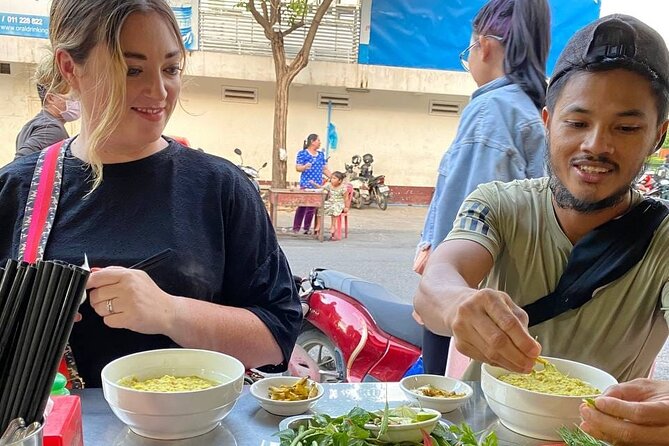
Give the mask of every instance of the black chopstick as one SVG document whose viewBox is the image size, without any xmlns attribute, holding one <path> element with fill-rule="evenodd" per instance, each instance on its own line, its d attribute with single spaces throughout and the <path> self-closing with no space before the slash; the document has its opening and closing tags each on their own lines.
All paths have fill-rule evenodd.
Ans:
<svg viewBox="0 0 669 446">
<path fill-rule="evenodd" d="M 16 272 L 19 263 L 15 260 L 9 259 L 6 264 L 4 268 L 2 268 L 2 278 L 0 281 L 0 309 L 4 307 L 4 303 L 6 299 L 14 279 Z"/>
<path fill-rule="evenodd" d="M 25 367 L 25 376 L 19 388 L 20 395 L 37 395 L 35 390 L 41 379 L 52 379 L 47 375 L 40 375 L 41 364 L 44 360 L 49 340 L 53 335 L 55 321 L 53 315 L 60 313 L 67 297 L 65 293 L 67 288 L 61 284 L 63 276 L 70 277 L 68 268 L 59 264 L 54 264 L 45 293 L 41 298 L 41 307 L 37 325 L 33 333 L 33 338 L 29 350 L 33 355 Z M 22 397 L 16 413 L 26 417 L 31 398 Z"/>
<path fill-rule="evenodd" d="M 23 335 L 22 324 L 27 317 L 30 301 L 33 291 L 36 287 L 35 280 L 37 276 L 37 267 L 23 263 L 18 267 L 22 274 L 17 274 L 17 278 L 10 292 L 10 299 L 14 302 L 11 308 L 8 325 L 3 327 L 2 340 L 0 344 L 4 342 L 5 350 L 5 363 L 3 367 L 3 376 L 8 377 L 3 381 L 4 387 L 2 393 L 2 404 L 0 404 L 0 424 L 6 425 L 12 418 L 9 414 L 15 395 L 15 389 L 13 384 L 20 372 L 13 368 L 21 349 L 20 344 Z M 10 345 L 6 343 L 13 334 L 15 342 Z"/>
<path fill-rule="evenodd" d="M 17 372 L 7 377 L 10 383 L 9 394 L 9 402 L 4 415 L 10 419 L 20 416 L 17 411 L 24 394 L 28 368 L 30 365 L 30 360 L 36 352 L 31 351 L 31 340 L 37 326 L 41 307 L 51 275 L 53 264 L 42 262 L 38 262 L 37 267 L 37 274 L 31 291 L 29 294 L 27 307 L 19 321 L 21 321 L 20 334 L 18 340 L 16 352 L 12 361 L 12 369 Z M 24 373 L 17 373 L 22 370 Z"/>
<path fill-rule="evenodd" d="M 39 396 L 32 399 L 33 403 L 27 413 L 27 420 L 40 421 L 47 403 L 50 393 L 53 381 L 56 375 L 60 361 L 74 324 L 76 314 L 78 310 L 80 302 L 80 297 L 85 290 L 88 277 L 90 273 L 77 267 L 76 272 L 73 276 L 67 294 L 66 307 L 62 314 L 63 323 L 59 323 L 57 327 L 58 331 L 56 335 L 57 344 L 55 348 L 50 351 L 51 357 L 47 357 L 45 362 L 51 366 L 47 373 L 43 375 L 49 378 L 41 381 L 41 389 L 37 388 L 35 396 Z"/>
<path fill-rule="evenodd" d="M 172 254 L 172 249 L 168 248 L 143 260 L 129 267 L 131 269 L 138 269 L 147 272 Z"/>
</svg>

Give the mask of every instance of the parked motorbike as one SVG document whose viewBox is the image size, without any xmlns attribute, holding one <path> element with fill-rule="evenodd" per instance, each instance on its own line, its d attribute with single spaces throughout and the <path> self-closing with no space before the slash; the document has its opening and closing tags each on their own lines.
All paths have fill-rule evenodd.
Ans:
<svg viewBox="0 0 669 446">
<path fill-rule="evenodd" d="M 345 170 L 348 177 L 353 188 L 353 193 L 351 205 L 357 209 L 361 208 L 363 204 L 370 205 L 374 201 L 382 211 L 387 209 L 390 192 L 389 186 L 385 185 L 385 175 L 374 176 L 372 167 L 373 157 L 371 154 L 366 154 L 362 157 L 363 165 L 360 165 L 361 160 L 360 156 L 356 155 L 352 158 L 352 164 L 345 164 Z"/>
<path fill-rule="evenodd" d="M 669 169 L 664 166 L 658 169 L 655 172 L 651 171 L 646 171 L 639 179 L 636 184 L 637 189 L 646 197 L 654 197 L 669 200 L 669 179 L 666 178 L 669 176 Z"/>
<path fill-rule="evenodd" d="M 413 306 L 405 303 L 381 286 L 354 276 L 333 270 L 314 269 L 308 279 L 300 280 L 300 293 L 305 319 L 289 369 L 292 375 L 309 376 L 322 382 L 355 382 L 372 381 L 395 382 L 405 376 L 424 372 L 421 353 L 422 329 L 412 316 Z M 300 356 L 304 351 L 309 357 Z"/>
<path fill-rule="evenodd" d="M 260 193 L 260 187 L 258 179 L 259 177 L 259 171 L 267 166 L 267 161 L 261 167 L 257 169 L 253 167 L 244 164 L 242 152 L 239 148 L 235 148 L 233 152 L 240 157 L 240 163 L 238 166 L 245 174 L 252 183 L 257 191 Z"/>
</svg>

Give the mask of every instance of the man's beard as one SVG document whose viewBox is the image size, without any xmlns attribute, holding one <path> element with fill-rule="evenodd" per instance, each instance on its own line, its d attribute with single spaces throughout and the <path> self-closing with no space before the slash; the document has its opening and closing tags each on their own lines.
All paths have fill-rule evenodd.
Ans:
<svg viewBox="0 0 669 446">
<path fill-rule="evenodd" d="M 580 213 L 587 214 L 610 208 L 622 202 L 626 196 L 634 187 L 635 178 L 628 184 L 623 186 L 619 189 L 609 196 L 601 200 L 595 201 L 582 200 L 574 196 L 561 181 L 555 173 L 550 156 L 550 150 L 548 147 L 545 154 L 545 160 L 549 181 L 549 186 L 552 192 L 554 200 L 558 207 L 565 209 L 570 209 Z M 611 162 L 601 157 L 590 157 L 590 159 L 600 161 Z M 640 167 L 640 174 L 642 170 Z"/>
</svg>

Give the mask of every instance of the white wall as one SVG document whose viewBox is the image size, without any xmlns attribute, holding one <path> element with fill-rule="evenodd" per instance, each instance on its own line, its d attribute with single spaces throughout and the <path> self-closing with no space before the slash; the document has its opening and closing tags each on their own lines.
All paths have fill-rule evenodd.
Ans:
<svg viewBox="0 0 669 446">
<path fill-rule="evenodd" d="M 386 174 L 389 184 L 411 186 L 433 186 L 439 161 L 443 152 L 454 137 L 458 118 L 428 115 L 429 99 L 454 99 L 446 96 L 374 91 L 367 93 L 348 93 L 343 89 L 304 86 L 291 88 L 287 146 L 289 157 L 288 179 L 293 182 L 299 177 L 294 168 L 295 153 L 302 147 L 302 142 L 310 132 L 319 134 L 325 147 L 325 133 L 328 110 L 317 107 L 318 92 L 333 92 L 350 95 L 351 110 L 333 110 L 332 120 L 336 125 L 339 137 L 339 148 L 330 154 L 330 170 L 344 170 L 344 162 L 349 161 L 352 155 L 370 152 L 375 156 L 375 172 Z M 262 179 L 270 179 L 273 113 L 273 83 L 245 82 L 198 77 L 189 79 L 183 94 L 183 110 L 177 110 L 168 127 L 167 133 L 187 137 L 193 146 L 235 160 L 234 147 L 244 150 L 246 164 L 259 166 L 265 161 L 270 162 L 267 169 L 261 173 Z M 258 88 L 258 104 L 247 104 L 220 101 L 222 85 Z"/>
<path fill-rule="evenodd" d="M 297 181 L 298 175 L 294 169 L 295 155 L 308 133 L 320 134 L 325 145 L 327 110 L 317 107 L 318 92 L 326 92 L 350 95 L 351 110 L 333 110 L 333 120 L 339 133 L 339 148 L 331 155 L 330 164 L 331 170 L 344 170 L 344 162 L 349 161 L 352 155 L 370 152 L 375 156 L 375 172 L 386 174 L 388 184 L 407 186 L 433 186 L 438 162 L 454 136 L 458 118 L 428 115 L 429 99 L 452 99 L 464 101 L 466 97 L 381 91 L 372 90 L 368 93 L 347 93 L 344 88 L 303 86 L 292 88 L 288 126 L 289 181 Z M 271 179 L 271 157 L 273 114 L 273 82 L 247 82 L 206 77 L 188 77 L 182 95 L 182 107 L 176 110 L 166 130 L 166 135 L 186 136 L 194 147 L 237 161 L 233 151 L 236 146 L 243 150 L 246 164 L 259 166 L 267 160 L 268 166 L 261 174 L 262 179 Z M 39 103 L 31 77 L 34 64 L 12 64 L 12 75 L 0 75 L 0 96 L 3 100 L 0 123 L 0 136 L 3 143 L 0 149 L 0 166 L 14 158 L 16 135 L 24 123 L 39 111 Z M 242 86 L 258 88 L 258 104 L 253 104 L 221 101 L 223 86 Z M 68 124 L 69 133 L 78 131 L 77 126 Z"/>
</svg>

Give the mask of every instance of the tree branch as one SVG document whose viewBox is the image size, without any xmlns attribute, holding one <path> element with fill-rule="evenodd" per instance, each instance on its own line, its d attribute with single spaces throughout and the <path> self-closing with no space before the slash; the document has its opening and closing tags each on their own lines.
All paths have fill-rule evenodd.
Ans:
<svg viewBox="0 0 669 446">
<path fill-rule="evenodd" d="M 263 29 L 266 37 L 271 41 L 273 40 L 273 31 L 271 26 L 268 20 L 267 20 L 260 14 L 255 5 L 255 0 L 248 0 L 247 6 L 252 15 L 256 21 Z M 264 4 L 264 0 L 260 0 L 263 4 Z"/>
<path fill-rule="evenodd" d="M 268 23 L 271 22 L 270 19 L 268 10 L 267 5 L 267 1 L 265 0 L 260 0 L 261 7 L 263 14 L 263 16 Z"/>
<path fill-rule="evenodd" d="M 331 4 L 333 0 L 324 0 L 319 6 L 312 21 L 303 45 L 293 61 L 288 67 L 289 72 L 291 73 L 293 77 L 300 71 L 307 66 L 310 52 L 315 36 L 321 21 Z"/>
<path fill-rule="evenodd" d="M 300 22 L 295 23 L 289 28 L 285 31 L 282 32 L 282 33 L 284 37 L 290 34 L 296 30 L 304 26 L 305 25 L 304 21 L 300 21 Z"/>
<path fill-rule="evenodd" d="M 278 23 L 280 24 L 280 0 L 270 0 L 270 25 L 273 26 Z"/>
</svg>

